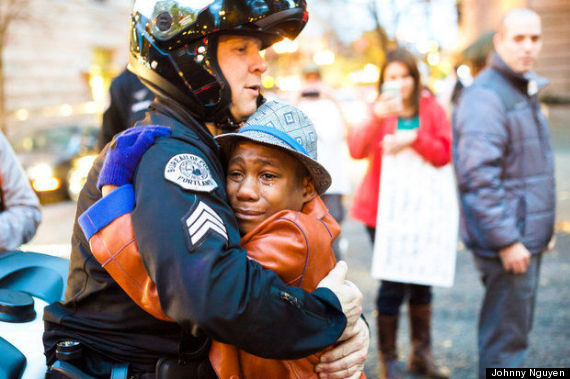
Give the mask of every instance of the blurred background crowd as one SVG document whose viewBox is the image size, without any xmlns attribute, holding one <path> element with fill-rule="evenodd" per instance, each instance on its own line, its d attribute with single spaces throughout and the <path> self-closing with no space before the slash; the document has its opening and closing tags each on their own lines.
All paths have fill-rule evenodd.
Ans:
<svg viewBox="0 0 570 379">
<path fill-rule="evenodd" d="M 494 29 L 504 11 L 517 6 L 528 6 L 536 9 L 543 19 L 544 48 L 537 65 L 537 73 L 550 78 L 551 84 L 540 95 L 544 105 L 570 104 L 570 34 L 568 2 L 561 0 L 408 0 L 404 1 L 384 0 L 310 0 L 310 22 L 296 41 L 285 40 L 264 52 L 269 68 L 263 79 L 263 90 L 267 97 L 276 96 L 286 101 L 294 101 L 303 87 L 303 68 L 312 65 L 319 68 L 322 78 L 341 107 L 348 127 L 358 124 L 366 117 L 365 103 L 376 98 L 379 72 L 386 51 L 398 42 L 417 56 L 422 80 L 436 95 L 444 107 L 450 109 L 457 82 L 467 86 L 484 65 L 492 44 Z M 44 197 L 55 194 L 73 199 L 77 196 L 83 174 L 93 161 L 90 155 L 97 151 L 97 135 L 103 113 L 110 101 L 108 89 L 112 79 L 122 71 L 127 61 L 130 0 L 57 0 L 46 2 L 31 0 L 4 0 L 0 7 L 0 127 L 12 142 L 36 191 Z M 354 177 L 360 175 L 362 170 L 349 170 Z"/>
</svg>

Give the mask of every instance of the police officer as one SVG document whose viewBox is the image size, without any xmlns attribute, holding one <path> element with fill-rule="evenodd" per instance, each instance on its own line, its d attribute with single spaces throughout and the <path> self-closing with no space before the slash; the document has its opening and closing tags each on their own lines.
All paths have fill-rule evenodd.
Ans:
<svg viewBox="0 0 570 379">
<path fill-rule="evenodd" d="M 247 259 L 245 251 L 241 250 L 237 223 L 226 199 L 223 167 L 219 158 L 219 150 L 212 136 L 223 130 L 234 130 L 255 110 L 260 101 L 260 78 L 267 67 L 258 52 L 284 37 L 295 38 L 308 20 L 304 0 L 211 0 L 140 0 L 135 3 L 132 19 L 130 67 L 157 96 L 142 124 L 168 126 L 172 135 L 159 139 L 143 156 L 135 175 L 136 207 L 132 214 L 134 232 L 147 272 L 154 282 L 164 311 L 175 323 L 161 321 L 144 312 L 122 291 L 90 253 L 89 246 L 76 221 L 73 232 L 71 261 L 65 301 L 46 306 L 44 342 L 48 366 L 65 355 L 56 345 L 65 341 L 80 342 L 82 353 L 73 363 L 91 376 L 107 377 L 116 369 L 128 364 L 128 376 L 148 377 L 207 377 L 214 375 L 207 359 L 208 336 L 263 357 L 281 359 L 293 359 L 308 355 L 341 340 L 341 345 L 327 353 L 317 370 L 332 377 L 356 377 L 363 366 L 368 344 L 368 329 L 360 318 L 362 294 L 332 272 L 312 294 L 285 285 L 274 273 Z M 104 154 L 100 154 L 77 203 L 79 215 L 102 196 L 96 186 Z"/>
<path fill-rule="evenodd" d="M 108 142 L 112 140 L 113 136 L 134 125 L 136 121 L 143 119 L 146 111 L 154 98 L 154 94 L 138 79 L 136 75 L 125 68 L 112 82 L 109 90 L 110 104 L 103 114 L 103 120 L 98 139 L 98 144 L 99 150 L 102 150 Z"/>
</svg>

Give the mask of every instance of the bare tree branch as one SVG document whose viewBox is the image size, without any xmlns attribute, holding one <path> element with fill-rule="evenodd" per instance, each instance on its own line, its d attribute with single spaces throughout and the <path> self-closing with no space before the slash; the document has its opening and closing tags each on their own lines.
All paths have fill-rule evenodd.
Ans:
<svg viewBox="0 0 570 379">
<path fill-rule="evenodd" d="M 384 28 L 381 24 L 378 12 L 376 0 L 369 0 L 368 7 L 375 24 L 375 30 L 379 38 L 380 43 L 382 51 L 387 51 L 390 40 Z"/>
</svg>

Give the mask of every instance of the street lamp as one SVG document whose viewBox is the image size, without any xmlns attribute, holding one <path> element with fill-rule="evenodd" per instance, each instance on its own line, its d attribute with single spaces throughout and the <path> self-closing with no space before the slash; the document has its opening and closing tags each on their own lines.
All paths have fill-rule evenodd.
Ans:
<svg viewBox="0 0 570 379">
<path fill-rule="evenodd" d="M 329 50 L 321 50 L 323 51 L 319 51 L 314 54 L 313 59 L 314 63 L 320 66 L 329 65 L 333 64 L 335 59 L 335 55 L 333 51 Z"/>
</svg>

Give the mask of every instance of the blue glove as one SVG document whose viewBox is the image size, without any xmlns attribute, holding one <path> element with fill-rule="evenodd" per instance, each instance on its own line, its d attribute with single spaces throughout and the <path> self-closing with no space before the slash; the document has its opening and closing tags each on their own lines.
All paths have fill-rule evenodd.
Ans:
<svg viewBox="0 0 570 379">
<path fill-rule="evenodd" d="M 111 185 L 120 186 L 126 184 L 132 183 L 137 165 L 144 154 L 153 143 L 156 137 L 167 136 L 171 134 L 170 128 L 166 127 L 149 125 L 130 128 L 115 136 L 107 153 L 98 179 L 97 186 L 99 190 L 105 185 Z"/>
</svg>

